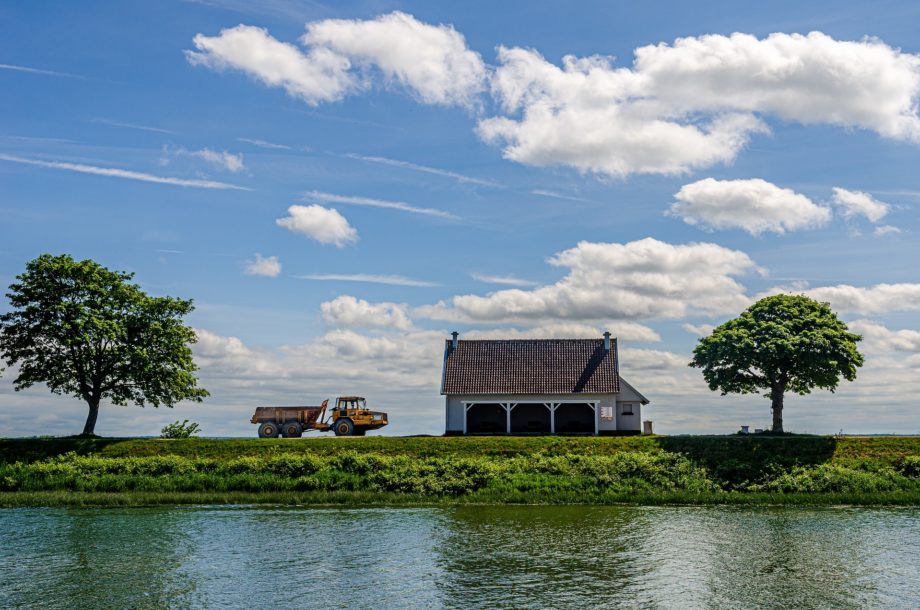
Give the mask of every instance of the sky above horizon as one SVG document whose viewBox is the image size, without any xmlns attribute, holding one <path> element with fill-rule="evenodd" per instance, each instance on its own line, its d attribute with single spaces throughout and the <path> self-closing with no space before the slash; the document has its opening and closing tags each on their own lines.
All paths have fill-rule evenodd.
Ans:
<svg viewBox="0 0 920 610">
<path fill-rule="evenodd" d="M 607 329 L 620 339 L 621 374 L 652 401 L 642 412 L 660 434 L 731 433 L 741 425 L 769 428 L 769 401 L 759 396 L 718 396 L 687 363 L 696 340 L 767 293 L 803 293 L 828 302 L 863 340 L 866 363 L 855 382 L 786 399 L 786 430 L 818 433 L 920 433 L 920 277 L 917 270 L 920 143 L 920 6 L 909 2 L 495 3 L 174 0 L 161 2 L 3 3 L 0 17 L 0 286 L 8 286 L 29 260 L 45 252 L 93 259 L 110 268 L 134 272 L 137 283 L 152 294 L 194 298 L 195 355 L 209 400 L 168 409 L 103 406 L 96 432 L 103 435 L 153 435 L 175 418 L 199 421 L 206 436 L 254 436 L 249 417 L 258 404 L 314 404 L 338 394 L 365 394 L 373 407 L 391 413 L 386 434 L 441 434 L 445 410 L 439 388 L 444 340 L 453 329 L 463 338 L 598 337 Z M 86 404 L 39 387 L 13 392 L 14 369 L 0 377 L 0 437 L 78 433 L 86 416 Z"/>
</svg>

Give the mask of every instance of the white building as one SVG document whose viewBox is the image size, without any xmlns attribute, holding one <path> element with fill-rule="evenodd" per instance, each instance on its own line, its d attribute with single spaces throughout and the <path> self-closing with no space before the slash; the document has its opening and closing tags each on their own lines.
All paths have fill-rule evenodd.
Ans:
<svg viewBox="0 0 920 610">
<path fill-rule="evenodd" d="M 600 339 L 460 340 L 456 331 L 445 345 L 441 392 L 446 398 L 446 434 L 592 434 L 597 435 L 638 434 L 642 432 L 641 406 L 650 402 L 620 376 L 616 341 L 607 333 Z"/>
</svg>

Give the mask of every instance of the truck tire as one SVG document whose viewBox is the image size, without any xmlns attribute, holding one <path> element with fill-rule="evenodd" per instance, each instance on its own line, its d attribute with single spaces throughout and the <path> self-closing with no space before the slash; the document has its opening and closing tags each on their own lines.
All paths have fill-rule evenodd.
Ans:
<svg viewBox="0 0 920 610">
<path fill-rule="evenodd" d="M 281 427 L 281 431 L 282 435 L 286 438 L 301 438 L 303 430 L 299 422 L 293 421 L 284 423 Z"/>
<path fill-rule="evenodd" d="M 337 419 L 333 425 L 333 429 L 336 436 L 349 436 L 353 435 L 354 431 L 354 426 L 352 421 L 348 419 Z"/>
<path fill-rule="evenodd" d="M 280 427 L 273 421 L 268 421 L 262 423 L 259 427 L 258 431 L 259 437 L 264 438 L 275 438 L 279 436 L 280 432 Z"/>
</svg>

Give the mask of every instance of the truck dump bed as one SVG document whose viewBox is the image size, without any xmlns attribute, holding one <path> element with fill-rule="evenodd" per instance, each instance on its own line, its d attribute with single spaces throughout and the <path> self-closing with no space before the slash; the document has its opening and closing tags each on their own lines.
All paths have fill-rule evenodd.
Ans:
<svg viewBox="0 0 920 610">
<path fill-rule="evenodd" d="M 292 420 L 300 422 L 305 429 L 314 426 L 323 409 L 321 406 L 277 406 L 273 407 L 257 407 L 251 419 L 251 423 L 255 424 L 269 421 L 273 421 L 279 424 Z"/>
</svg>

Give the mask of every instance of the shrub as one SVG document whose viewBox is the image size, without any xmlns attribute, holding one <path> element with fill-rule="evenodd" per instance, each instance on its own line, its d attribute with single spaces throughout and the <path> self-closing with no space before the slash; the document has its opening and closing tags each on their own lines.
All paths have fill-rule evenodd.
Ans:
<svg viewBox="0 0 920 610">
<path fill-rule="evenodd" d="M 191 422 L 191 424 L 187 418 L 181 422 L 177 421 L 166 425 L 161 430 L 160 438 L 169 439 L 184 439 L 196 437 L 200 431 L 199 423 Z"/>
<path fill-rule="evenodd" d="M 899 472 L 906 477 L 913 478 L 920 478 L 920 455 L 910 455 L 904 457 L 898 467 Z"/>
<path fill-rule="evenodd" d="M 748 485 L 748 491 L 763 492 L 802 493 L 846 493 L 855 494 L 893 491 L 909 487 L 909 479 L 899 475 L 892 467 L 873 465 L 864 463 L 853 466 L 826 463 L 807 467 L 799 466 L 787 471 L 775 471 L 764 483 Z"/>
</svg>

